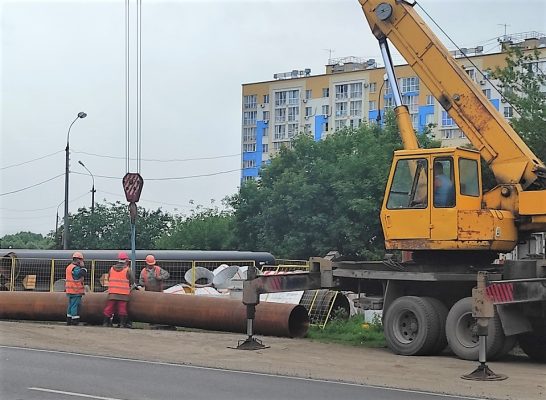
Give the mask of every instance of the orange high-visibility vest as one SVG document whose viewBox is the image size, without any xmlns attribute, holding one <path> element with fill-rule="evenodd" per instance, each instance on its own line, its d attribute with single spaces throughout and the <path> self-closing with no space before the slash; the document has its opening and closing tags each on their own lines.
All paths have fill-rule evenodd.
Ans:
<svg viewBox="0 0 546 400">
<path fill-rule="evenodd" d="M 75 267 L 72 263 L 67 266 L 65 274 L 65 292 L 68 294 L 74 294 L 78 295 L 80 294 L 84 294 L 84 290 L 83 279 L 78 280 L 74 280 L 73 277 L 72 272 Z"/>
<path fill-rule="evenodd" d="M 145 267 L 142 272 L 143 279 L 146 286 L 148 283 L 148 271 L 146 267 Z M 156 265 L 154 267 L 154 274 L 156 278 L 159 278 L 160 274 L 160 267 Z M 159 285 L 159 289 L 162 290 L 163 284 L 163 283 L 161 280 L 157 279 L 158 285 Z"/>
<path fill-rule="evenodd" d="M 121 271 L 116 271 L 112 266 L 109 272 L 109 278 L 108 293 L 113 294 L 130 295 L 130 288 L 129 281 L 127 277 L 128 267 L 124 267 Z"/>
</svg>

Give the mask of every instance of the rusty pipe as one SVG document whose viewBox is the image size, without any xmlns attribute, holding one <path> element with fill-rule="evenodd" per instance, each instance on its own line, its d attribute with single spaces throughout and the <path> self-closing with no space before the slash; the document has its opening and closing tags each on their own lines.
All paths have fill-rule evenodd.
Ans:
<svg viewBox="0 0 546 400">
<path fill-rule="evenodd" d="M 246 329 L 246 307 L 238 300 L 213 297 L 168 294 L 154 292 L 132 291 L 128 307 L 129 316 L 133 321 L 171 325 L 193 328 L 244 333 Z M 65 293 L 33 292 L 0 292 L 0 319 L 31 320 L 65 321 L 67 300 Z M 271 336 L 304 337 L 308 331 L 309 321 L 307 310 L 301 305 L 262 302 L 257 306 L 254 333 Z M 82 322 L 98 323 L 103 319 L 102 313 L 107 299 L 107 293 L 88 293 L 83 297 L 81 315 Z"/>
</svg>

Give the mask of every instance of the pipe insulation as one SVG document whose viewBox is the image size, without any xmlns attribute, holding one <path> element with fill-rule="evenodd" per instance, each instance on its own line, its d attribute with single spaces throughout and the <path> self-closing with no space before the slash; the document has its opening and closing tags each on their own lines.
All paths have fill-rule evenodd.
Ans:
<svg viewBox="0 0 546 400">
<path fill-rule="evenodd" d="M 179 326 L 191 328 L 242 333 L 246 333 L 246 306 L 238 300 L 216 297 L 208 297 L 188 295 L 178 295 L 154 292 L 132 291 L 128 307 L 129 315 L 132 321 Z M 42 292 L 0 292 L 0 319 L 51 321 L 65 321 L 67 301 L 66 293 Z M 291 337 L 305 337 L 309 327 L 309 318 L 306 308 L 300 305 L 263 302 L 257 305 L 254 326 L 254 332 L 261 335 Z M 81 322 L 100 323 L 103 318 L 102 312 L 106 303 L 107 293 L 86 293 L 82 299 Z"/>
</svg>

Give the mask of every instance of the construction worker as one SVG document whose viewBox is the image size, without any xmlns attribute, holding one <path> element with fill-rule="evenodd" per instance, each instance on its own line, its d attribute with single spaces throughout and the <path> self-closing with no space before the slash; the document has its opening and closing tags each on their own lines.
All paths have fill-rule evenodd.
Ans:
<svg viewBox="0 0 546 400">
<path fill-rule="evenodd" d="M 168 279 L 170 275 L 169 272 L 156 265 L 156 261 L 154 255 L 147 255 L 145 260 L 146 264 L 146 267 L 142 269 L 139 279 L 139 284 L 144 287 L 146 291 L 161 292 L 163 291 L 163 282 Z"/>
<path fill-rule="evenodd" d="M 87 270 L 84 265 L 84 258 L 82 252 L 74 252 L 72 256 L 72 262 L 66 267 L 65 274 L 65 290 L 68 300 L 66 320 L 66 325 L 79 325 L 80 319 L 80 312 L 82 296 L 84 295 L 84 280 L 87 273 Z"/>
<path fill-rule="evenodd" d="M 130 327 L 128 320 L 127 303 L 129 299 L 131 287 L 134 282 L 129 268 L 130 262 L 129 258 L 126 252 L 121 251 L 118 255 L 118 263 L 110 268 L 108 275 L 108 292 L 107 303 L 103 312 L 103 326 L 112 326 L 112 320 L 115 314 L 118 316 L 120 321 L 119 326 L 126 328 Z"/>
</svg>

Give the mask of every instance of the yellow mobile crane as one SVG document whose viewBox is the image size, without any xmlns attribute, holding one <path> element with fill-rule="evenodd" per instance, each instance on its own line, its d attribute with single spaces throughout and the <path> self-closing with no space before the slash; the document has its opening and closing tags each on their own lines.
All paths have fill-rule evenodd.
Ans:
<svg viewBox="0 0 546 400">
<path fill-rule="evenodd" d="M 391 259 L 382 261 L 342 261 L 334 255 L 310 258 L 310 273 L 272 277 L 256 276 L 251 270 L 244 284 L 243 301 L 248 307 L 249 337 L 244 344 L 252 346 L 252 321 L 260 293 L 327 287 L 358 291 L 361 308 L 383 309 L 383 325 L 387 344 L 394 353 L 405 355 L 439 354 L 448 344 L 458 357 L 477 360 L 485 352 L 489 359 L 499 358 L 508 353 L 517 341 L 528 356 L 546 362 L 546 259 L 507 261 L 503 264 L 491 264 L 498 253 L 509 252 L 532 232 L 546 231 L 546 168 L 459 66 L 414 9 L 414 3 L 404 0 L 359 0 L 372 32 L 378 40 L 395 103 L 395 111 L 404 149 L 395 152 L 380 215 L 387 249 L 412 251 L 413 260 L 400 263 Z M 419 149 L 407 108 L 402 103 L 389 51 L 387 39 L 394 45 L 476 149 L 454 148 Z M 480 355 L 478 334 L 482 337 L 484 327 L 473 315 L 472 289 L 476 286 L 479 271 L 487 271 L 484 293 L 496 309 L 487 328 L 488 340 Z M 498 185 L 487 193 L 482 193 L 481 158 L 494 173 Z"/>
<path fill-rule="evenodd" d="M 397 0 L 359 0 L 374 36 L 378 39 L 395 102 L 395 109 L 405 150 L 395 152 L 393 163 L 381 212 L 381 221 L 386 240 L 386 248 L 415 251 L 417 257 L 423 253 L 429 258 L 437 251 L 448 252 L 452 258 L 462 253 L 473 256 L 470 261 L 481 253 L 510 252 L 527 233 L 546 231 L 546 168 L 455 61 L 413 8 L 413 3 Z M 418 149 L 414 131 L 406 108 L 402 103 L 389 52 L 387 37 L 407 61 L 419 78 L 458 125 L 477 151 L 458 148 Z M 480 156 L 488 164 L 498 183 L 494 189 L 482 194 L 480 167 Z M 452 195 L 449 199 L 436 187 L 440 184 L 434 174 L 435 169 L 442 169 L 447 179 L 444 183 L 452 186 Z"/>
</svg>

